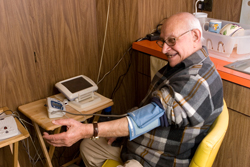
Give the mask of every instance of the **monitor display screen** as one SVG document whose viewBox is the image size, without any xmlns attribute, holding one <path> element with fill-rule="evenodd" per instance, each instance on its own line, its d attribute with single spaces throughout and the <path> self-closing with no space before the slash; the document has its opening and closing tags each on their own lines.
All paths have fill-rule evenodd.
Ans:
<svg viewBox="0 0 250 167">
<path fill-rule="evenodd" d="M 78 78 L 73 79 L 69 81 L 64 82 L 60 83 L 65 86 L 71 93 L 75 93 L 77 92 L 93 86 L 92 84 L 91 84 L 86 80 L 82 77 L 78 77 Z"/>
</svg>

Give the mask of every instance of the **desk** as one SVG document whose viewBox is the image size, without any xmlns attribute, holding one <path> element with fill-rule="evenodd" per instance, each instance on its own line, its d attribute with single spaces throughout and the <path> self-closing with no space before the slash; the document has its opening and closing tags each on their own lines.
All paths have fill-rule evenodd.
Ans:
<svg viewBox="0 0 250 167">
<path fill-rule="evenodd" d="M 8 145 L 10 145 L 10 146 L 12 150 L 12 146 L 11 146 L 13 143 L 13 155 L 14 159 L 13 164 L 14 162 L 14 167 L 17 167 L 18 165 L 18 147 L 19 141 L 20 141 L 27 138 L 28 136 L 29 138 L 29 133 L 22 125 L 17 118 L 15 118 L 16 124 L 17 122 L 18 130 L 22 133 L 18 135 L 7 139 L 2 141 L 0 141 L 0 148 L 4 147 Z M 11 112 L 6 110 L 10 110 L 6 107 L 4 107 L 0 109 L 0 110 L 7 111 L 4 113 L 8 114 L 11 114 Z"/>
<path fill-rule="evenodd" d="M 52 167 L 51 159 L 52 159 L 55 148 L 54 146 L 50 146 L 49 152 L 48 152 L 40 130 L 39 126 L 45 130 L 50 131 L 54 130 L 54 133 L 60 133 L 61 127 L 60 125 L 54 125 L 51 120 L 62 119 L 71 118 L 81 122 L 93 116 L 81 116 L 77 115 L 65 114 L 64 117 L 58 118 L 49 118 L 47 112 L 47 107 L 45 106 L 46 102 L 46 99 L 42 99 L 37 101 L 26 104 L 18 107 L 19 111 L 21 112 L 31 120 L 33 124 L 38 137 L 39 143 L 40 141 L 41 148 L 46 159 L 47 166 Z M 97 94 L 101 99 L 98 103 L 93 106 L 92 106 L 85 108 L 81 111 L 80 112 L 85 114 L 92 114 L 102 110 L 108 107 L 113 105 L 113 101 L 99 94 Z M 74 113 L 80 113 L 78 111 L 71 107 L 72 106 L 67 105 L 66 107 L 66 111 Z M 59 99 L 63 96 L 62 94 L 58 94 L 50 97 L 55 98 Z"/>
<path fill-rule="evenodd" d="M 250 75 L 243 73 L 230 69 L 223 67 L 231 62 L 226 61 L 211 57 L 210 58 L 213 62 L 223 81 L 224 96 L 229 112 L 229 125 L 228 130 L 226 134 L 214 163 L 213 167 L 230 166 L 249 166 L 250 160 L 250 151 L 249 153 L 250 146 L 249 137 L 250 139 L 250 134 L 249 130 L 250 126 L 250 105 L 249 101 L 250 97 Z M 134 42 L 132 48 L 143 53 L 151 55 L 162 59 L 166 59 L 166 56 L 161 52 L 161 48 L 157 45 L 155 41 L 144 40 L 139 42 Z M 144 74 L 144 76 L 148 76 L 148 74 Z M 145 58 L 148 56 L 144 56 Z M 141 61 L 144 62 L 145 60 Z"/>
</svg>

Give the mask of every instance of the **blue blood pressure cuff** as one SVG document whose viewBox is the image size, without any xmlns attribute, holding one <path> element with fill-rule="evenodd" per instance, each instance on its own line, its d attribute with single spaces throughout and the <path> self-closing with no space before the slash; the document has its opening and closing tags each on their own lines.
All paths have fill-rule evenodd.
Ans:
<svg viewBox="0 0 250 167">
<path fill-rule="evenodd" d="M 161 125 L 160 117 L 162 117 L 165 112 L 164 109 L 160 108 L 156 103 L 152 102 L 132 112 L 128 113 L 128 114 L 127 118 L 129 123 L 128 122 L 130 136 L 129 139 L 132 140 L 141 135 Z"/>
</svg>

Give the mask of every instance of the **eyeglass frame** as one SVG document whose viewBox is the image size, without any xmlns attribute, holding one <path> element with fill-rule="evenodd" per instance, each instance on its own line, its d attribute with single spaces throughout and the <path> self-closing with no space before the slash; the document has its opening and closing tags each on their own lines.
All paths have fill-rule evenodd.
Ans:
<svg viewBox="0 0 250 167">
<path fill-rule="evenodd" d="M 189 30 L 183 33 L 177 37 L 168 37 L 167 40 L 161 39 L 156 41 L 157 45 L 162 48 L 163 48 L 165 42 L 168 46 L 174 46 L 175 45 L 177 40 L 182 36 L 188 33 L 189 32 L 194 30 L 195 29 L 190 29 L 192 30 Z M 169 44 L 165 41 L 168 41 L 170 39 L 174 39 L 175 43 L 174 41 L 174 44 Z M 162 42 L 162 44 L 157 43 L 159 42 Z"/>
</svg>

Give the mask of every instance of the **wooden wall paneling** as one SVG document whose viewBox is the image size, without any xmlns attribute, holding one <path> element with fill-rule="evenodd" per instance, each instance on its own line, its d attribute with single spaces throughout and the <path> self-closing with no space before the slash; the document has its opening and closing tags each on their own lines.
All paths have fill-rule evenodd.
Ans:
<svg viewBox="0 0 250 167">
<path fill-rule="evenodd" d="M 191 0 L 153 0 L 155 1 L 149 0 L 138 0 L 139 4 L 138 5 L 138 16 L 139 14 L 138 26 L 139 34 L 144 37 L 146 33 L 147 34 L 150 33 L 155 29 L 158 24 L 162 22 L 163 19 L 172 15 L 179 12 L 191 12 L 192 14 L 193 8 L 193 1 Z"/>
<path fill-rule="evenodd" d="M 136 52 L 136 64 L 138 64 L 137 69 L 137 81 L 136 85 L 137 85 L 136 91 L 137 97 L 137 106 L 139 105 L 142 100 L 143 100 L 145 96 L 148 91 L 148 89 L 150 85 L 151 80 L 150 75 L 150 60 L 151 59 L 147 58 L 151 56 L 140 52 Z"/>
<path fill-rule="evenodd" d="M 33 37 L 34 39 L 34 51 L 36 54 L 37 59 L 36 66 L 36 74 L 42 77 L 36 79 L 41 83 L 41 93 L 46 92 L 45 96 L 53 93 L 54 84 L 59 81 L 67 78 L 82 74 L 86 75 L 94 80 L 97 76 L 98 58 L 98 49 L 96 49 L 97 38 L 96 23 L 95 1 L 58 1 L 60 0 L 52 1 L 47 0 L 43 1 L 36 0 L 32 5 L 33 13 L 32 27 L 34 31 Z"/>
<path fill-rule="evenodd" d="M 150 77 L 150 55 L 139 52 L 137 52 L 137 64 L 138 64 L 137 68 L 137 72 L 147 76 Z"/>
<path fill-rule="evenodd" d="M 250 147 L 249 140 L 250 135 L 249 128 L 250 114 L 249 109 L 250 105 L 249 103 L 250 89 L 230 82 L 223 79 L 224 98 L 226 102 L 229 109 L 229 126 L 223 142 L 214 163 L 213 167 L 242 166 L 248 166 L 249 162 L 250 153 L 249 151 Z"/>
<path fill-rule="evenodd" d="M 136 103 L 137 101 L 137 106 L 139 106 L 139 105 L 144 98 L 146 94 L 148 91 L 149 86 L 151 81 L 150 77 L 141 73 L 137 73 L 137 77 L 138 79 L 136 92 L 137 94 Z"/>
<path fill-rule="evenodd" d="M 242 0 L 230 0 L 230 2 L 227 0 L 213 0 L 212 12 L 208 12 L 208 17 L 213 18 L 215 18 L 229 21 L 238 22 L 239 22 L 240 18 L 240 16 Z"/>
<path fill-rule="evenodd" d="M 17 106 L 26 102 L 27 100 L 30 101 L 34 99 L 34 92 L 36 92 L 36 88 L 32 83 L 36 83 L 36 77 L 32 70 L 34 67 L 34 60 L 32 48 L 31 28 L 29 24 L 29 2 L 22 0 L 18 1 L 12 0 L 9 1 L 0 1 L 0 18 L 1 22 L 0 31 L 0 36 L 1 40 L 0 47 L 1 54 L 0 61 L 1 73 L 0 77 L 1 83 L 0 90 L 1 88 L 0 106 L 8 106 L 11 110 L 16 110 Z"/>
<path fill-rule="evenodd" d="M 131 45 L 133 41 L 137 38 L 137 23 L 136 10 L 137 2 L 132 0 L 128 1 L 119 1 L 111 0 L 109 13 L 107 34 L 105 44 L 103 62 L 101 70 L 100 78 L 102 78 L 106 72 L 110 71 L 114 66 L 120 59 Z M 114 101 L 114 105 L 112 111 L 115 113 L 124 113 L 128 109 L 134 106 L 135 102 L 134 92 L 135 86 L 135 82 L 134 67 L 135 69 L 134 57 L 132 57 L 132 65 L 129 71 L 115 95 Z M 130 59 L 130 55 L 126 54 L 124 58 L 118 66 L 99 84 L 99 88 L 98 92 L 110 98 L 113 91 L 115 87 L 119 77 L 126 72 Z M 97 15 L 98 41 L 99 55 L 101 56 L 105 31 L 107 13 L 108 9 L 109 0 L 98 0 L 97 3 Z"/>
<path fill-rule="evenodd" d="M 84 74 L 95 80 L 97 74 L 97 69 L 98 65 L 97 59 L 99 59 L 98 50 L 96 46 L 97 40 L 96 11 L 96 1 L 92 0 L 74 1 L 67 0 L 63 1 L 58 0 L 52 1 L 46 0 L 42 1 L 38 0 L 0 0 L 0 36 L 1 40 L 0 47 L 1 54 L 0 59 L 0 66 L 1 70 L 0 77 L 0 106 L 8 106 L 11 110 L 16 110 L 18 106 L 36 100 L 43 98 L 58 92 L 54 87 L 55 82 L 77 75 Z M 28 158 L 24 156 L 28 154 L 19 144 L 22 165 L 27 166 L 31 165 Z M 2 148 L 0 151 L 0 161 L 5 158 L 5 154 L 2 154 Z M 30 146 L 31 156 L 35 155 L 32 145 Z M 71 155 L 79 149 L 71 151 Z M 66 161 L 68 157 L 64 157 Z"/>
<path fill-rule="evenodd" d="M 1 158 L 0 165 L 2 167 L 12 167 L 14 166 L 13 159 L 13 155 L 11 151 L 10 146 L 4 146 L 6 147 L 2 147 L 0 153 L 0 157 L 9 157 L 7 158 Z"/>
<path fill-rule="evenodd" d="M 247 115 L 250 116 L 250 105 L 249 101 L 250 97 L 250 89 L 236 84 L 232 83 L 228 81 L 223 80 L 223 84 L 224 96 L 225 100 L 227 103 L 228 108 L 230 108 L 234 110 Z"/>
<path fill-rule="evenodd" d="M 47 0 L 45 1 L 36 1 L 32 7 L 34 10 L 32 24 L 34 32 L 33 36 L 35 48 L 34 49 L 37 54 L 36 70 L 36 74 L 41 77 L 36 81 L 41 84 L 41 93 L 45 92 L 44 95 L 46 97 L 55 93 L 54 83 L 67 78 L 82 74 L 89 77 L 95 81 L 97 75 L 99 62 L 97 60 L 101 57 L 98 55 L 97 40 L 96 11 L 96 2 L 87 0 L 81 1 L 62 1 L 58 0 L 54 1 Z M 72 147 L 68 148 L 57 148 L 55 151 L 55 155 L 51 163 L 55 166 L 60 166 L 73 158 L 79 150 L 79 142 Z"/>
<path fill-rule="evenodd" d="M 54 93 L 54 84 L 58 81 L 80 74 L 84 74 L 94 79 L 97 75 L 98 57 L 96 46 L 97 41 L 95 5 L 95 1 L 37 1 L 29 1 L 25 0 L 19 1 L 12 0 L 8 1 L 1 1 L 1 25 L 2 23 L 0 35 L 2 41 L 0 47 L 2 55 L 1 58 L 1 82 L 1 106 L 7 106 L 11 109 L 15 110 L 19 105 L 45 97 Z M 91 66 L 89 65 L 91 61 Z"/>
<path fill-rule="evenodd" d="M 250 158 L 250 142 L 249 144 L 250 133 L 249 128 L 250 130 L 250 117 L 248 117 L 240 113 L 236 112 L 233 110 L 229 109 L 229 126 L 227 132 L 223 141 L 220 149 L 213 165 L 213 167 L 236 167 L 240 166 L 244 167 L 249 166 L 250 161 L 249 156 Z M 227 102 L 227 104 L 231 104 L 229 103 Z"/>
</svg>

